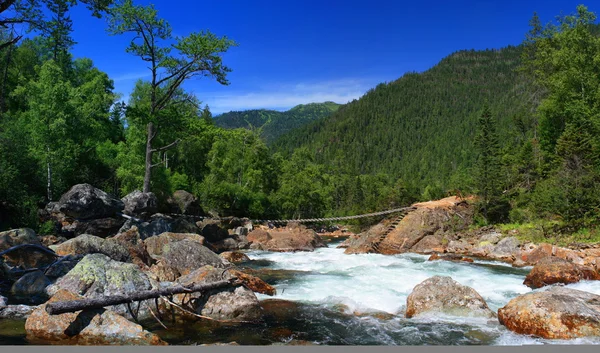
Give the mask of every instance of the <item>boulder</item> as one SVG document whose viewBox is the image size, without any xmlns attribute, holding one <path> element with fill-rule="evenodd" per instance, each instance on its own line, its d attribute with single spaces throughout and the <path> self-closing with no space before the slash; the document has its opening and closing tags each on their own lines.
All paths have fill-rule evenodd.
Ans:
<svg viewBox="0 0 600 353">
<path fill-rule="evenodd" d="M 205 240 L 204 237 L 197 234 L 189 233 L 181 233 L 167 232 L 159 235 L 150 237 L 145 239 L 144 244 L 149 254 L 153 256 L 163 256 L 163 249 L 166 244 L 186 239 L 189 240 L 194 241 L 202 245 L 203 245 Z"/>
<path fill-rule="evenodd" d="M 219 221 L 206 220 L 200 223 L 199 226 L 200 230 L 200 234 L 209 242 L 214 243 L 221 241 L 230 237 L 227 229 L 221 227 Z"/>
<path fill-rule="evenodd" d="M 171 224 L 171 232 L 177 233 L 200 234 L 200 228 L 191 219 L 183 218 L 176 218 Z"/>
<path fill-rule="evenodd" d="M 36 234 L 32 229 L 26 228 L 21 229 L 16 229 L 0 232 L 0 251 L 6 250 L 14 246 L 26 244 L 42 245 Z"/>
<path fill-rule="evenodd" d="M 250 258 L 246 255 L 244 253 L 232 251 L 228 251 L 220 254 L 219 255 L 219 256 L 233 264 L 239 264 L 248 261 L 250 261 Z"/>
<path fill-rule="evenodd" d="M 188 305 L 189 309 L 197 314 L 224 321 L 238 322 L 243 321 L 258 321 L 262 319 L 262 309 L 258 300 L 253 292 L 243 286 L 213 290 L 203 294 L 195 293 L 186 295 L 182 294 L 176 295 L 174 299 L 179 303 L 183 303 L 187 301 L 186 296 L 193 298 Z M 197 284 L 216 281 L 234 277 L 231 273 L 209 266 L 204 266 L 178 279 L 179 283 L 186 285 L 193 283 Z"/>
<path fill-rule="evenodd" d="M 233 238 L 227 238 L 220 241 L 211 243 L 212 247 L 213 248 L 215 252 L 220 253 L 226 251 L 232 251 L 240 249 L 240 242 L 237 240 Z"/>
<path fill-rule="evenodd" d="M 27 249 L 15 250 L 4 256 L 4 259 L 7 265 L 14 267 L 19 267 L 23 269 L 38 268 L 50 265 L 56 258 L 52 255 L 29 248 Z M 41 245 L 40 241 L 33 230 L 28 228 L 24 228 L 20 229 L 16 229 L 0 232 L 0 251 L 3 251 L 15 246 L 28 244 L 37 245 Z"/>
<path fill-rule="evenodd" d="M 560 283 L 564 284 L 575 283 L 584 280 L 600 280 L 600 274 L 590 267 L 576 264 L 567 261 L 556 257 L 547 257 L 540 260 L 534 267 L 525 279 L 524 284 L 529 287 L 534 289 L 553 284 Z"/>
<path fill-rule="evenodd" d="M 47 288 L 47 292 L 51 296 L 60 290 L 65 289 L 86 298 L 99 298 L 107 296 L 128 294 L 143 290 L 157 289 L 156 284 L 152 282 L 148 276 L 137 266 L 130 263 L 118 262 L 103 254 L 97 253 L 87 255 L 68 273 L 64 276 L 60 278 L 52 285 Z M 154 306 L 154 300 L 148 300 L 141 303 L 140 307 L 139 318 L 142 319 L 152 317 L 147 306 Z M 131 318 L 126 306 L 122 303 L 121 305 L 111 306 L 110 310 L 126 317 Z"/>
<path fill-rule="evenodd" d="M 192 194 L 186 191 L 182 190 L 176 190 L 172 196 L 168 198 L 167 203 L 170 213 L 184 214 L 191 215 L 203 215 L 204 213 L 198 202 L 197 198 Z"/>
<path fill-rule="evenodd" d="M 105 239 L 95 236 L 87 234 L 84 234 L 69 240 L 59 245 L 55 248 L 56 253 L 62 256 L 71 255 L 85 255 L 98 253 L 103 254 L 116 261 L 128 262 L 130 259 L 130 255 L 127 249 L 117 242 L 110 239 Z"/>
<path fill-rule="evenodd" d="M 272 239 L 272 237 L 268 231 L 261 229 L 255 229 L 247 235 L 247 239 L 249 242 L 256 243 L 265 244 Z"/>
<path fill-rule="evenodd" d="M 88 184 L 79 184 L 72 187 L 69 191 L 62 195 L 56 206 L 59 211 L 70 217 L 81 220 L 98 219 L 103 218 L 112 217 L 124 209 L 124 205 L 122 201 L 112 197 L 103 191 Z"/>
<path fill-rule="evenodd" d="M 254 230 L 247 236 L 247 240 L 255 244 L 260 244 L 260 248 L 270 251 L 284 252 L 291 251 L 313 251 L 317 248 L 322 247 L 326 247 L 325 243 L 315 231 L 307 228 L 303 225 L 297 224 L 291 224 L 283 229 L 271 230 L 267 232 L 263 230 Z"/>
<path fill-rule="evenodd" d="M 229 269 L 228 273 L 237 278 L 244 283 L 245 287 L 255 292 L 272 296 L 276 294 L 276 289 L 261 279 L 257 277 L 243 272 L 235 269 Z"/>
<path fill-rule="evenodd" d="M 529 264 L 534 265 L 542 259 L 553 256 L 554 246 L 546 243 L 542 243 L 532 249 L 526 249 L 522 252 L 521 259 L 525 262 Z"/>
<path fill-rule="evenodd" d="M 119 230 L 126 222 L 125 218 L 119 217 L 106 217 L 108 218 L 103 218 L 87 220 L 76 220 L 69 218 L 65 218 L 62 223 L 61 233 L 68 237 L 74 237 L 83 234 L 89 234 L 104 238 L 116 234 Z"/>
<path fill-rule="evenodd" d="M 506 237 L 499 241 L 489 254 L 489 257 L 498 260 L 511 262 L 515 259 L 520 257 L 520 242 L 517 238 L 513 237 Z"/>
<path fill-rule="evenodd" d="M 133 263 L 144 269 L 152 265 L 155 261 L 148 252 L 144 243 L 139 233 L 138 229 L 134 226 L 126 232 L 117 234 L 117 235 L 109 239 L 121 245 L 129 253 L 129 257 L 128 261 Z"/>
<path fill-rule="evenodd" d="M 121 199 L 124 204 L 124 213 L 131 216 L 147 219 L 158 211 L 158 202 L 157 198 L 155 194 L 151 192 L 146 193 L 136 190 Z"/>
<path fill-rule="evenodd" d="M 414 204 L 415 210 L 405 215 L 397 225 L 392 226 L 394 219 L 390 218 L 374 226 L 366 232 L 359 234 L 359 238 L 348 242 L 345 254 L 367 253 L 375 251 L 384 254 L 396 254 L 408 252 L 426 253 L 437 252 L 444 252 L 450 242 L 456 240 L 455 235 L 458 231 L 465 230 L 470 226 L 474 211 L 472 206 L 456 197 L 450 197 L 440 200 Z M 378 244 L 377 248 L 373 248 L 374 244 Z"/>
<path fill-rule="evenodd" d="M 589 336 L 600 336 L 600 296 L 594 294 L 560 286 L 551 286 L 538 291 L 531 292 L 514 298 L 505 307 L 498 309 L 498 320 L 510 330 L 520 334 L 533 335 L 548 339 L 570 339 Z"/>
<path fill-rule="evenodd" d="M 127 220 L 123 226 L 119 229 L 118 233 L 123 233 L 127 231 L 133 227 L 137 227 L 141 238 L 143 240 L 153 236 L 159 235 L 166 232 L 170 232 L 172 229 L 172 224 L 173 220 L 169 217 L 162 214 L 154 214 L 148 222 L 138 222 L 134 220 Z"/>
<path fill-rule="evenodd" d="M 163 248 L 163 259 L 165 265 L 174 269 L 182 276 L 186 275 L 197 269 L 206 265 L 210 265 L 217 268 L 225 268 L 231 266 L 231 264 L 201 244 L 195 241 L 186 239 L 166 244 Z"/>
<path fill-rule="evenodd" d="M 49 343 L 64 345 L 167 345 L 158 336 L 145 330 L 139 325 L 132 322 L 110 310 L 100 309 L 74 312 L 57 315 L 51 315 L 46 312 L 44 304 L 33 312 L 26 321 L 25 326 L 28 340 L 34 343 Z M 82 297 L 64 289 L 57 292 L 48 302 L 64 301 L 82 299 Z"/>
<path fill-rule="evenodd" d="M 450 277 L 440 276 L 434 276 L 422 282 L 415 287 L 407 299 L 406 317 L 411 318 L 426 313 L 441 313 L 455 316 L 478 317 L 494 318 L 495 314 L 488 306 L 484 299 L 471 287 L 461 285 Z"/>
<path fill-rule="evenodd" d="M 15 282 L 13 284 L 10 291 L 13 300 L 21 304 L 36 305 L 46 302 L 49 298 L 46 292 L 46 288 L 52 283 L 48 277 L 41 271 L 37 269 L 37 271 L 27 273 L 20 278 Z"/>
<path fill-rule="evenodd" d="M 65 275 L 74 268 L 77 264 L 85 255 L 67 255 L 64 257 L 50 266 L 50 267 L 45 270 L 45 274 L 48 278 L 52 279 L 56 279 L 61 277 Z"/>
</svg>

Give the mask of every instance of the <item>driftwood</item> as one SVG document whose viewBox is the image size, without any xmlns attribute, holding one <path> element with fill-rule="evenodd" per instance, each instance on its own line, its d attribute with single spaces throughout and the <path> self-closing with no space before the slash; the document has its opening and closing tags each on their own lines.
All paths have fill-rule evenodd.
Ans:
<svg viewBox="0 0 600 353">
<path fill-rule="evenodd" d="M 162 289 L 141 291 L 125 295 L 118 295 L 93 299 L 85 299 L 69 301 L 56 302 L 50 303 L 46 305 L 46 311 L 51 315 L 55 315 L 83 310 L 100 309 L 109 306 L 124 304 L 167 296 L 177 294 L 199 292 L 231 286 L 242 286 L 241 282 L 234 278 L 227 280 L 223 280 L 209 283 L 186 286 L 180 285 Z"/>
</svg>

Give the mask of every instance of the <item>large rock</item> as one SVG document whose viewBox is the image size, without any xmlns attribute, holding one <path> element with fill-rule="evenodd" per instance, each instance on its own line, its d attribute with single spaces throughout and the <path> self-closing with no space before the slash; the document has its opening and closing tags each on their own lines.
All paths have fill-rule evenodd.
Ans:
<svg viewBox="0 0 600 353">
<path fill-rule="evenodd" d="M 262 319 L 262 309 L 258 300 L 252 291 L 242 286 L 234 288 L 232 287 L 210 291 L 204 294 L 193 293 L 187 296 L 196 299 L 191 301 L 188 305 L 193 312 L 219 320 L 236 322 L 243 321 L 258 321 Z M 217 281 L 234 277 L 231 273 L 209 266 L 204 266 L 179 279 L 178 282 L 187 285 L 194 283 L 198 284 Z M 186 302 L 186 295 L 183 294 L 175 295 L 176 302 L 182 303 Z"/>
<path fill-rule="evenodd" d="M 69 240 L 59 245 L 55 248 L 56 253 L 62 256 L 71 255 L 85 255 L 99 253 L 107 256 L 116 261 L 126 262 L 130 261 L 130 255 L 127 249 L 117 242 L 110 239 L 106 239 L 87 234 L 84 234 Z"/>
<path fill-rule="evenodd" d="M 202 245 L 204 244 L 204 237 L 200 235 L 191 233 L 179 233 L 167 232 L 159 235 L 150 237 L 144 240 L 145 247 L 150 255 L 155 256 L 162 256 L 164 246 L 170 243 L 183 240 L 185 239 L 189 240 L 194 241 Z"/>
<path fill-rule="evenodd" d="M 185 276 L 193 271 L 206 265 L 210 265 L 217 268 L 225 268 L 233 265 L 196 241 L 185 239 L 183 240 L 166 244 L 163 248 L 163 262 L 165 266 L 174 270 L 181 276 Z"/>
<path fill-rule="evenodd" d="M 466 230 L 471 223 L 474 210 L 469 204 L 455 197 L 451 197 L 440 200 L 414 204 L 415 210 L 410 212 L 395 226 L 389 230 L 392 225 L 393 219 L 388 219 L 374 226 L 366 232 L 359 234 L 359 238 L 349 242 L 345 253 L 350 254 L 374 252 L 385 254 L 396 254 L 408 252 L 426 253 L 439 252 L 444 252 L 448 245 L 454 238 L 457 231 Z M 377 248 L 373 248 L 374 244 L 378 244 Z"/>
<path fill-rule="evenodd" d="M 13 284 L 11 288 L 10 293 L 14 301 L 22 304 L 35 305 L 41 304 L 47 301 L 49 297 L 46 292 L 46 288 L 51 284 L 50 280 L 42 271 L 39 270 L 31 272 L 24 275 L 15 282 Z"/>
<path fill-rule="evenodd" d="M 70 217 L 81 220 L 97 219 L 111 217 L 124 210 L 124 205 L 122 201 L 112 197 L 103 191 L 88 184 L 79 184 L 72 187 L 69 191 L 62 195 L 56 206 L 59 211 Z"/>
<path fill-rule="evenodd" d="M 215 243 L 223 240 L 230 237 L 230 236 L 226 228 L 221 227 L 221 222 L 212 220 L 206 220 L 198 224 L 200 229 L 200 233 L 208 242 Z"/>
<path fill-rule="evenodd" d="M 600 280 L 600 274 L 590 267 L 585 266 L 572 263 L 556 257 L 547 257 L 541 259 L 534 267 L 525 279 L 524 284 L 531 288 L 540 288 L 544 286 L 559 283 L 565 284 L 574 283 L 584 280 Z"/>
<path fill-rule="evenodd" d="M 159 235 L 166 232 L 170 232 L 172 229 L 172 224 L 173 220 L 169 217 L 162 214 L 154 214 L 148 222 L 138 222 L 134 220 L 127 220 L 123 226 L 119 229 L 119 233 L 123 233 L 127 231 L 133 227 L 137 227 L 141 238 L 143 240 L 153 236 Z"/>
<path fill-rule="evenodd" d="M 243 283 L 245 287 L 255 292 L 272 296 L 276 294 L 276 289 L 272 286 L 264 281 L 260 278 L 243 272 L 236 269 L 229 269 L 228 272 L 233 276 L 239 279 Z"/>
<path fill-rule="evenodd" d="M 137 266 L 130 263 L 118 262 L 103 254 L 98 253 L 85 256 L 68 274 L 60 278 L 52 285 L 47 288 L 47 292 L 51 296 L 63 288 L 86 298 L 101 298 L 106 296 L 130 294 L 143 290 L 157 289 L 157 284 L 151 281 L 149 277 Z M 139 317 L 140 319 L 152 317 L 147 307 L 150 305 L 155 308 L 153 299 L 141 303 L 140 308 Z M 110 307 L 110 309 L 129 318 L 131 317 L 125 304 Z"/>
<path fill-rule="evenodd" d="M 245 262 L 250 261 L 250 259 L 246 254 L 239 252 L 231 251 L 227 251 L 229 252 L 224 252 L 218 255 L 221 257 L 230 262 L 234 264 L 239 264 Z"/>
<path fill-rule="evenodd" d="M 488 306 L 484 299 L 471 287 L 461 285 L 450 277 L 434 276 L 422 282 L 415 287 L 407 299 L 407 307 L 405 315 L 409 318 L 426 313 L 441 313 L 454 316 L 481 317 L 494 318 L 495 314 Z"/>
<path fill-rule="evenodd" d="M 16 229 L 0 232 L 0 251 L 6 250 L 14 246 L 26 244 L 31 244 L 40 245 L 41 243 L 36 234 L 32 229 L 26 228 Z"/>
<path fill-rule="evenodd" d="M 66 345 L 167 345 L 158 336 L 145 330 L 139 325 L 132 322 L 110 310 L 100 309 L 53 315 L 48 314 L 45 309 L 46 303 L 33 312 L 26 321 L 25 325 L 28 341 L 35 343 L 48 343 Z M 59 290 L 47 303 L 62 301 L 83 299 L 82 297 L 67 290 Z"/>
<path fill-rule="evenodd" d="M 600 336 L 600 296 L 590 293 L 558 286 L 552 286 L 540 291 L 536 291 L 519 296 L 510 301 L 507 305 L 498 310 L 498 320 L 510 330 L 520 334 L 533 335 L 549 339 L 570 339 L 588 336 Z"/>
<path fill-rule="evenodd" d="M 67 237 L 74 237 L 83 234 L 89 234 L 104 238 L 116 234 L 126 222 L 125 218 L 116 216 L 114 217 L 110 217 L 87 220 L 77 220 L 67 217 L 63 218 L 61 232 Z"/>
<path fill-rule="evenodd" d="M 186 191 L 182 190 L 178 190 L 167 200 L 167 204 L 169 208 L 169 212 L 174 213 L 192 215 L 203 215 L 204 213 L 198 202 L 197 198 L 192 194 Z"/>
<path fill-rule="evenodd" d="M 317 248 L 326 246 L 323 241 L 316 232 L 300 224 L 289 224 L 286 228 L 267 231 L 257 229 L 249 233 L 246 239 L 254 244 L 259 244 L 262 249 L 269 251 L 285 252 L 290 251 L 313 251 Z"/>
<path fill-rule="evenodd" d="M 33 250 L 30 248 L 28 249 L 16 250 L 4 256 L 4 259 L 7 264 L 14 267 L 17 266 L 23 268 L 23 269 L 43 267 L 49 265 L 55 260 L 55 256 L 39 251 Z M 41 243 L 33 230 L 28 228 L 23 228 L 0 232 L 0 251 L 3 251 L 15 246 L 28 244 L 35 245 L 41 245 Z"/>
<path fill-rule="evenodd" d="M 517 238 L 513 237 L 506 237 L 499 241 L 494 248 L 490 251 L 489 257 L 498 260 L 511 262 L 516 259 L 520 257 L 520 242 Z"/>
<path fill-rule="evenodd" d="M 138 217 L 146 219 L 154 214 L 158 212 L 158 201 L 156 196 L 153 192 L 144 193 L 138 190 L 136 190 L 121 199 L 124 204 L 124 213 L 131 216 Z"/>
<path fill-rule="evenodd" d="M 148 252 L 139 232 L 135 226 L 125 232 L 120 233 L 109 239 L 119 244 L 129 252 L 129 258 L 128 262 L 131 262 L 137 265 L 142 269 L 146 269 L 154 263 L 154 260 Z"/>
</svg>

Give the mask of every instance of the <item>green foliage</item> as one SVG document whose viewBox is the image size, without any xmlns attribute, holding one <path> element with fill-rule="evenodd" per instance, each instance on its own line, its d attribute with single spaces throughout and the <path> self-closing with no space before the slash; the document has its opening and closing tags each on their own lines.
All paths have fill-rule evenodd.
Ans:
<svg viewBox="0 0 600 353">
<path fill-rule="evenodd" d="M 215 122 L 218 126 L 231 129 L 236 128 L 257 129 L 261 137 L 269 144 L 276 140 L 280 136 L 285 134 L 308 123 L 327 117 L 339 109 L 340 105 L 333 102 L 325 102 L 323 103 L 314 103 L 296 106 L 288 111 L 281 112 L 270 110 L 256 110 L 238 111 L 221 114 L 215 118 Z"/>
<path fill-rule="evenodd" d="M 273 143 L 274 149 L 288 156 L 298 147 L 307 147 L 315 156 L 315 161 L 351 175 L 358 175 L 383 173 L 403 180 L 415 186 L 421 195 L 428 185 L 438 185 L 445 191 L 461 186 L 472 188 L 469 182 L 459 183 L 455 174 L 463 174 L 475 166 L 477 154 L 474 143 L 478 119 L 485 100 L 489 101 L 492 115 L 498 117 L 498 133 L 502 146 L 517 146 L 523 137 L 512 133 L 511 122 L 515 115 L 525 115 L 531 108 L 529 101 L 529 82 L 515 69 L 519 66 L 522 47 L 511 47 L 498 50 L 472 51 L 459 51 L 445 58 L 437 65 L 422 73 L 408 73 L 394 82 L 383 83 L 368 92 L 361 98 L 343 106 L 329 117 L 306 125 L 283 136 Z M 527 136 L 531 134 L 533 126 L 524 126 Z"/>
</svg>

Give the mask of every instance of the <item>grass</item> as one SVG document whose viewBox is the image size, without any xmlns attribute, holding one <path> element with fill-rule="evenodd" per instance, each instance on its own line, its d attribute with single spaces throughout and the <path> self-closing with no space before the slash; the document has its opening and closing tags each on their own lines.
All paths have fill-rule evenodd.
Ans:
<svg viewBox="0 0 600 353">
<path fill-rule="evenodd" d="M 548 243 L 561 246 L 565 246 L 574 243 L 596 243 L 600 242 L 600 228 L 582 228 L 575 232 L 570 233 L 563 231 L 564 227 L 561 221 L 537 220 L 533 222 L 504 224 L 498 225 L 498 227 L 504 235 L 514 236 L 523 242 L 544 243 Z"/>
</svg>

